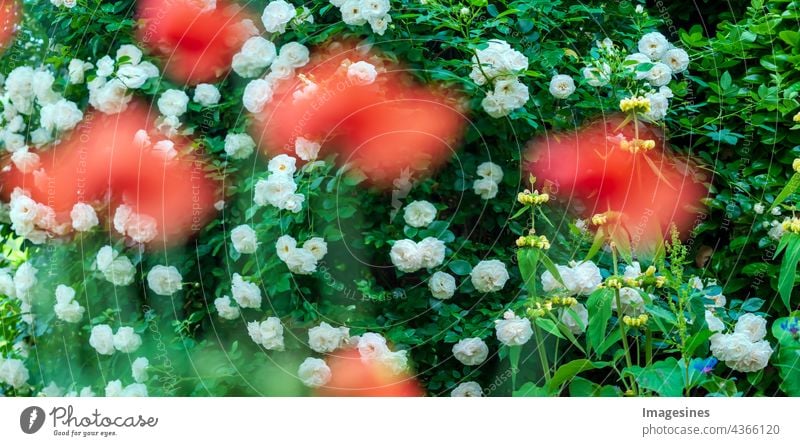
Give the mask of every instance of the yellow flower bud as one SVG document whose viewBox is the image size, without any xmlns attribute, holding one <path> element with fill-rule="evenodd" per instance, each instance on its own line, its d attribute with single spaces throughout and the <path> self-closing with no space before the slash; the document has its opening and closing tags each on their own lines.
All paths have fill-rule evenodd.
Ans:
<svg viewBox="0 0 800 446">
<path fill-rule="evenodd" d="M 793 162 L 792 166 L 794 171 L 800 173 L 800 158 L 796 158 Z"/>
<path fill-rule="evenodd" d="M 794 115 L 793 120 L 796 123 L 800 123 L 800 112 L 798 112 L 798 113 Z"/>
</svg>

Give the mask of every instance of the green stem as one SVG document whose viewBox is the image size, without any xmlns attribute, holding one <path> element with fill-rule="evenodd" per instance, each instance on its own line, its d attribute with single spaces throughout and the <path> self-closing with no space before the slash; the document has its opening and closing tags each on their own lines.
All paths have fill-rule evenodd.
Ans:
<svg viewBox="0 0 800 446">
<path fill-rule="evenodd" d="M 633 366 L 628 341 L 627 338 L 627 331 L 624 323 L 623 322 L 623 316 L 619 289 L 615 289 L 615 298 L 617 310 L 618 323 L 626 361 L 627 368 L 631 368 Z M 637 396 L 638 392 L 636 386 L 635 378 L 631 377 L 631 382 L 630 387 Z"/>
<path fill-rule="evenodd" d="M 653 339 L 651 329 L 650 331 L 649 326 L 646 330 L 645 353 L 645 358 L 646 366 L 652 365 L 653 355 Z"/>
<path fill-rule="evenodd" d="M 541 331 L 538 326 L 539 325 L 533 324 L 536 346 L 536 348 L 539 355 L 543 370 L 545 379 L 545 385 L 549 384 L 550 378 L 550 371 L 549 362 L 547 358 L 546 352 L 544 349 L 544 340 L 542 336 Z"/>
</svg>

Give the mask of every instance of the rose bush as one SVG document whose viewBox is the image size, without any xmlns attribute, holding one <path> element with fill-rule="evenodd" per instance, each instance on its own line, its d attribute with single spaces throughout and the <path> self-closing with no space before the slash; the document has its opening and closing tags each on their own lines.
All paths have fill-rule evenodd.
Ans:
<svg viewBox="0 0 800 446">
<path fill-rule="evenodd" d="M 73 2 L 26 1 L 19 28 L 0 59 L 3 161 L 3 254 L 0 275 L 0 392 L 5 395 L 205 396 L 210 395 L 601 395 L 798 395 L 798 315 L 794 272 L 800 257 L 800 223 L 795 216 L 800 174 L 797 1 L 753 1 L 744 16 L 714 13 L 719 28 L 705 32 L 681 11 L 649 11 L 642 2 L 346 0 L 326 2 L 170 0 L 155 6 L 153 2 L 80 0 Z M 396 123 L 360 116 L 344 138 L 293 135 L 286 144 L 275 144 L 270 126 L 285 109 L 310 100 L 315 106 L 280 128 L 336 119 L 344 105 L 369 109 L 369 94 L 402 87 L 461 116 L 465 127 L 445 142 L 448 159 L 410 157 L 407 168 L 395 172 L 398 149 L 369 142 L 390 133 Z M 613 146 L 615 163 L 601 170 L 627 185 L 640 176 L 663 188 L 656 200 L 634 203 L 642 215 L 669 215 L 688 199 L 675 199 L 674 180 L 703 186 L 703 199 L 691 200 L 693 223 L 679 235 L 669 221 L 632 222 L 631 203 L 597 205 L 583 187 L 616 197 L 593 183 L 554 181 L 528 141 L 558 142 L 560 135 L 579 135 L 599 118 L 605 126 L 599 146 Z M 317 68 L 334 59 L 333 72 L 362 97 L 332 96 Z M 191 1 L 189 12 L 220 29 L 219 36 L 181 21 L 169 8 Z M 383 156 L 380 163 L 364 164 L 346 136 Z M 71 148 L 78 174 L 56 174 Z M 81 166 L 94 166 L 96 193 L 82 182 Z M 329 56 L 352 42 L 358 45 L 344 57 Z M 102 134 L 103 117 L 120 128 Z M 57 176 L 69 190 L 47 186 Z M 392 175 L 375 181 L 375 171 Z"/>
</svg>

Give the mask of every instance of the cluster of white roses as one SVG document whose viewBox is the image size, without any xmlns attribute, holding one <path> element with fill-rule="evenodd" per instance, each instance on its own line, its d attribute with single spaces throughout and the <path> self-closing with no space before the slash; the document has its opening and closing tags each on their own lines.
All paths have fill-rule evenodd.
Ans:
<svg viewBox="0 0 800 446">
<path fill-rule="evenodd" d="M 330 0 L 330 3 L 339 9 L 341 13 L 343 22 L 348 25 L 355 26 L 360 26 L 369 24 L 373 32 L 379 35 L 383 35 L 387 29 L 392 20 L 389 12 L 391 7 L 390 0 Z"/>
<path fill-rule="evenodd" d="M 129 238 L 134 242 L 139 243 L 147 243 L 151 241 L 158 235 L 157 222 L 154 218 L 145 214 L 137 213 L 130 207 L 124 204 L 117 207 L 113 219 L 113 226 L 118 233 Z"/>
<path fill-rule="evenodd" d="M 98 216 L 92 206 L 82 202 L 76 203 L 70 213 L 71 224 L 58 221 L 55 211 L 50 207 L 42 203 L 37 202 L 31 198 L 27 190 L 15 188 L 10 197 L 10 201 L 8 205 L 8 220 L 11 224 L 12 229 L 20 236 L 35 244 L 42 244 L 50 237 L 66 235 L 72 229 L 79 232 L 87 232 L 99 224 Z"/>
<path fill-rule="evenodd" d="M 142 51 L 134 45 L 127 44 L 120 46 L 113 60 L 108 54 L 95 62 L 96 77 L 88 83 L 89 97 L 89 103 L 96 109 L 107 114 L 115 114 L 124 111 L 132 98 L 127 91 L 142 88 L 147 80 L 159 76 L 159 70 L 155 65 L 147 61 L 143 61 Z M 76 61 L 75 66 L 75 80 L 84 78 L 81 70 L 87 66 L 81 61 Z"/>
<path fill-rule="evenodd" d="M 301 211 L 305 198 L 302 194 L 296 193 L 297 187 L 293 176 L 296 171 L 296 159 L 288 155 L 282 154 L 273 158 L 269 161 L 268 168 L 270 174 L 267 179 L 261 179 L 256 183 L 254 193 L 254 203 L 259 206 L 271 205 L 280 209 L 296 213 Z"/>
<path fill-rule="evenodd" d="M 283 333 L 284 329 L 279 318 L 275 317 L 269 317 L 261 322 L 254 321 L 247 323 L 247 331 L 252 340 L 266 350 L 284 351 L 284 338 Z"/>
<path fill-rule="evenodd" d="M 92 327 L 89 343 L 100 355 L 112 355 L 115 351 L 119 351 L 123 353 L 132 353 L 138 349 L 142 343 L 141 337 L 136 333 L 132 327 L 121 326 L 114 334 L 111 327 L 105 324 L 101 324 Z"/>
<path fill-rule="evenodd" d="M 773 351 L 768 341 L 764 340 L 766 333 L 766 321 L 763 317 L 749 313 L 740 316 L 734 328 L 734 332 L 725 334 L 717 333 L 710 337 L 710 348 L 713 355 L 732 369 L 741 372 L 755 372 L 766 367 Z"/>
<path fill-rule="evenodd" d="M 408 359 L 406 350 L 393 351 L 388 347 L 386 339 L 378 333 L 367 332 L 360 336 L 350 336 L 348 327 L 334 327 L 322 321 L 320 325 L 309 330 L 309 345 L 314 352 L 326 354 L 341 348 L 357 348 L 362 362 L 366 363 L 377 364 L 393 374 L 399 374 L 408 369 Z M 298 376 L 305 386 L 316 388 L 326 385 L 332 377 L 331 369 L 323 359 L 308 357 L 300 365 L 298 369 Z"/>
<path fill-rule="evenodd" d="M 0 293 L 11 298 L 16 298 L 20 303 L 20 310 L 22 314 L 22 320 L 30 324 L 34 321 L 31 311 L 33 294 L 34 288 L 38 282 L 37 276 L 38 270 L 28 262 L 20 264 L 14 274 L 13 278 L 7 269 L 0 270 Z"/>
<path fill-rule="evenodd" d="M 603 279 L 600 271 L 596 264 L 591 261 L 585 261 L 581 262 L 571 262 L 568 266 L 558 265 L 556 267 L 563 282 L 559 282 L 548 270 L 541 274 L 541 278 L 544 291 L 548 292 L 556 290 L 566 290 L 569 294 L 574 296 L 581 295 L 588 295 L 595 291 L 600 285 Z M 634 267 L 630 267 L 632 277 L 638 277 L 639 273 L 634 276 L 638 263 Z"/>
<path fill-rule="evenodd" d="M 689 64 L 689 56 L 685 50 L 674 47 L 661 33 L 652 32 L 644 35 L 638 42 L 638 52 L 625 56 L 624 51 L 607 38 L 597 42 L 599 58 L 592 58 L 582 70 L 585 82 L 591 87 L 602 87 L 609 84 L 615 71 L 634 77 L 638 80 L 644 80 L 646 84 L 643 89 L 635 94 L 643 96 L 649 101 L 650 110 L 643 114 L 645 118 L 653 122 L 661 120 L 665 117 L 669 106 L 669 99 L 673 97 L 672 90 L 667 86 L 674 75 L 685 71 Z M 560 76 L 557 86 L 555 77 L 551 83 L 551 93 L 558 98 L 566 97 L 574 91 L 574 83 L 566 76 Z"/>
<path fill-rule="evenodd" d="M 497 164 L 490 162 L 484 162 L 478 166 L 477 171 L 479 178 L 474 181 L 473 185 L 473 189 L 475 193 L 485 200 L 495 198 L 499 190 L 499 185 L 504 176 L 502 168 Z"/>
<path fill-rule="evenodd" d="M 482 107 L 491 117 L 498 118 L 509 115 L 513 110 L 523 107 L 529 98 L 529 88 L 518 80 L 520 73 L 528 69 L 529 63 L 527 58 L 520 52 L 514 49 L 505 41 L 493 39 L 488 42 L 486 48 L 477 50 L 472 59 L 472 70 L 469 77 L 477 84 L 482 85 L 489 83 L 494 83 L 494 89 L 488 92 L 486 96 L 482 101 Z"/>
<path fill-rule="evenodd" d="M 302 247 L 298 247 L 296 239 L 289 235 L 283 235 L 276 241 L 276 249 L 279 259 L 285 263 L 287 267 L 292 273 L 302 275 L 309 275 L 316 271 L 318 262 L 322 260 L 327 253 L 327 243 L 320 237 L 313 237 L 307 240 L 303 243 Z"/>
<path fill-rule="evenodd" d="M 61 284 L 57 286 L 55 294 L 56 302 L 54 306 L 54 312 L 57 318 L 65 322 L 72 323 L 78 323 L 82 318 L 85 310 L 75 299 L 76 293 L 74 289 L 66 285 Z"/>
<path fill-rule="evenodd" d="M 446 250 L 445 243 L 434 237 L 426 237 L 422 241 L 418 242 L 408 239 L 399 240 L 394 243 L 390 251 L 390 258 L 394 266 L 399 270 L 406 273 L 412 273 L 424 268 L 435 268 L 441 265 L 444 261 Z"/>
<path fill-rule="evenodd" d="M 12 154 L 11 160 L 17 169 L 24 173 L 31 173 L 39 168 L 40 160 L 37 154 L 29 151 L 26 134 L 29 125 L 34 125 L 32 118 L 39 111 L 39 127 L 29 133 L 31 142 L 35 147 L 40 147 L 52 141 L 59 134 L 73 129 L 83 118 L 83 114 L 74 102 L 68 101 L 52 89 L 56 79 L 49 70 L 43 68 L 35 70 L 27 66 L 20 66 L 10 72 L 4 82 L 0 97 L 3 109 L 0 119 L 3 128 L 0 132 L 0 138 L 6 150 Z"/>
<path fill-rule="evenodd" d="M 556 265 L 556 268 L 563 283 L 558 281 L 548 270 L 541 274 L 543 290 L 547 292 L 556 291 L 565 292 L 570 296 L 587 296 L 599 288 L 603 281 L 599 268 L 591 260 L 581 262 L 572 262 L 568 265 Z M 560 310 L 559 319 L 573 334 L 578 335 L 583 333 L 588 325 L 588 309 L 581 303 L 575 303 L 569 307 Z M 619 291 L 619 301 L 622 313 L 634 317 L 643 314 L 645 310 L 645 302 L 640 289 L 631 287 L 622 287 Z M 641 267 L 638 262 L 634 262 L 625 268 L 622 278 L 633 280 L 638 279 L 642 274 Z M 617 302 L 615 298 L 611 304 L 612 309 L 617 310 Z"/>
<path fill-rule="evenodd" d="M 297 42 L 288 42 L 282 46 L 276 55 L 274 44 L 256 35 L 247 41 L 240 52 L 239 63 L 234 57 L 234 71 L 246 78 L 260 76 L 265 69 L 269 68 L 269 72 L 262 78 L 260 77 L 249 82 L 243 91 L 243 106 L 252 113 L 260 113 L 272 98 L 277 83 L 293 77 L 296 69 L 303 67 L 309 62 L 310 54 L 308 48 Z"/>
<path fill-rule="evenodd" d="M 129 258 L 122 254 L 108 245 L 101 248 L 97 254 L 95 264 L 97 271 L 99 271 L 107 281 L 117 286 L 125 286 L 132 283 L 135 275 L 135 269 L 133 264 Z"/>
<path fill-rule="evenodd" d="M 261 291 L 257 284 L 252 283 L 246 280 L 238 273 L 234 273 L 232 280 L 231 293 L 233 297 L 225 296 L 215 299 L 214 303 L 219 316 L 224 319 L 231 320 L 238 318 L 240 315 L 240 308 L 259 308 L 262 302 Z M 232 305 L 234 300 L 238 306 Z"/>
</svg>

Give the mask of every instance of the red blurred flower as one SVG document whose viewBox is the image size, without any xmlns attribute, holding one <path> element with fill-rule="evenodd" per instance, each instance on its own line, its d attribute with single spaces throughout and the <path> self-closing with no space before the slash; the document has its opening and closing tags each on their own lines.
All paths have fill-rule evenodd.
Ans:
<svg viewBox="0 0 800 446">
<path fill-rule="evenodd" d="M 248 17 L 237 6 L 218 0 L 215 9 L 209 10 L 204 9 L 203 2 L 196 0 L 139 0 L 139 18 L 145 21 L 139 32 L 139 39 L 153 50 L 165 57 L 165 72 L 173 79 L 191 84 L 214 81 L 229 71 L 233 56 L 240 48 L 249 35 L 248 31 L 241 21 Z"/>
<path fill-rule="evenodd" d="M 295 79 L 275 83 L 273 98 L 260 115 L 255 130 L 267 151 L 274 153 L 278 151 L 293 154 L 295 141 L 299 136 L 322 144 L 324 148 L 336 150 L 342 163 L 350 163 L 367 175 L 368 179 L 378 186 L 388 186 L 405 171 L 416 173 L 428 173 L 448 160 L 453 153 L 465 122 L 459 98 L 442 88 L 419 85 L 399 66 L 372 52 L 366 51 L 351 42 L 333 42 L 315 51 L 309 63 Z M 348 76 L 348 67 L 363 60 L 377 67 L 378 74 L 374 82 L 366 84 Z"/>
<path fill-rule="evenodd" d="M 528 158 L 531 162 L 529 169 L 538 179 L 548 184 L 547 188 L 585 217 L 612 211 L 620 214 L 620 222 L 635 241 L 647 242 L 667 232 L 673 223 L 682 232 L 690 229 L 700 208 L 700 201 L 707 191 L 706 187 L 696 181 L 692 173 L 692 164 L 671 154 L 661 134 L 643 123 L 626 122 L 622 117 L 613 117 L 589 125 L 570 134 L 557 134 L 537 139 L 531 143 Z"/>
<path fill-rule="evenodd" d="M 11 45 L 12 39 L 21 18 L 22 10 L 17 0 L 0 0 L 0 52 L 4 51 Z"/>
<path fill-rule="evenodd" d="M 346 349 L 337 351 L 328 356 L 326 361 L 331 371 L 331 381 L 326 385 L 316 390 L 317 396 L 352 397 L 413 397 L 424 396 L 424 393 L 415 379 L 405 374 L 395 374 L 385 366 L 376 361 L 363 362 L 357 349 Z"/>
<path fill-rule="evenodd" d="M 24 176 L 15 169 L 4 178 L 3 190 L 7 195 L 16 187 L 26 188 L 31 194 L 31 198 L 52 208 L 61 222 L 69 222 L 69 212 L 76 203 L 109 202 L 108 219 L 113 218 L 115 209 L 121 204 L 129 205 L 134 212 L 154 218 L 157 223 L 158 235 L 150 244 L 176 244 L 201 227 L 214 212 L 216 184 L 206 177 L 203 160 L 187 156 L 179 156 L 170 160 L 151 148 L 136 144 L 133 139 L 137 131 L 152 129 L 151 120 L 144 105 L 131 104 L 124 114 L 108 115 L 97 112 L 88 113 L 80 125 L 62 142 L 50 150 L 40 153 L 42 170 Z M 180 153 L 191 141 L 175 141 L 176 148 Z"/>
</svg>

